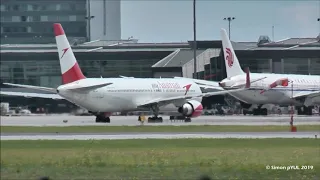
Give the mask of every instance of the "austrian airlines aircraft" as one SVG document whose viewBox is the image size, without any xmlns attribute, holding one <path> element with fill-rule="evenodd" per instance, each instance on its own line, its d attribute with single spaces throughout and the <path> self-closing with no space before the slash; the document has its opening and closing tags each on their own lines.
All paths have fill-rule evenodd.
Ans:
<svg viewBox="0 0 320 180">
<path fill-rule="evenodd" d="M 95 122 L 110 122 L 110 118 L 111 112 L 132 111 L 139 109 L 152 109 L 154 116 L 148 120 L 162 120 L 161 116 L 158 119 L 159 107 L 170 104 L 174 104 L 179 113 L 189 121 L 191 117 L 197 117 L 201 115 L 203 108 L 201 103 L 202 97 L 207 96 L 218 95 L 241 90 L 241 89 L 226 91 L 221 88 L 219 92 L 206 93 L 202 93 L 200 86 L 189 79 L 159 78 L 161 79 L 153 78 L 146 79 L 140 78 L 86 78 L 81 71 L 62 27 L 58 22 L 54 26 L 54 30 L 60 62 L 63 84 L 56 89 L 52 88 L 16 84 L 4 83 L 8 85 L 27 88 L 40 90 L 50 92 L 55 94 L 22 93 L 12 92 L 1 92 L 1 94 L 30 97 L 52 98 L 57 99 L 64 99 L 86 109 L 97 117 Z"/>
<path fill-rule="evenodd" d="M 251 88 L 244 91 L 231 93 L 229 94 L 241 101 L 242 105 L 245 109 L 248 109 L 255 105 L 259 107 L 253 111 L 255 115 L 267 115 L 267 108 L 261 108 L 264 104 L 293 105 L 298 106 L 298 114 L 312 115 L 312 106 L 320 104 L 320 75 L 307 75 L 285 74 L 250 73 L 251 79 Z M 244 85 L 246 80 L 246 75 L 241 68 L 240 64 L 229 39 L 228 38 L 227 33 L 225 29 L 221 29 L 222 42 L 226 67 L 227 78 L 220 82 L 220 86 L 226 89 L 238 88 Z"/>
</svg>

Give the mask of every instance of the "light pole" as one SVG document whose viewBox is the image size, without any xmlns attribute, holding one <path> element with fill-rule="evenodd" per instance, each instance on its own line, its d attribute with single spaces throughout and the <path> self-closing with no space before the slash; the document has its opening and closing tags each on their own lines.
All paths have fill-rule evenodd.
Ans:
<svg viewBox="0 0 320 180">
<path fill-rule="evenodd" d="M 227 17 L 222 20 L 227 20 L 228 21 L 229 33 L 229 38 L 231 41 L 230 37 L 231 39 L 231 33 L 229 32 L 231 32 L 230 28 L 231 24 L 231 21 L 235 20 L 235 17 Z"/>
<path fill-rule="evenodd" d="M 196 52 L 197 47 L 196 38 L 196 0 L 193 0 L 193 33 L 194 37 L 193 48 L 194 54 L 193 52 L 194 66 L 194 73 L 193 77 L 194 79 L 198 79 L 197 75 L 197 71 L 196 68 L 197 70 L 196 66 L 197 68 Z"/>
</svg>

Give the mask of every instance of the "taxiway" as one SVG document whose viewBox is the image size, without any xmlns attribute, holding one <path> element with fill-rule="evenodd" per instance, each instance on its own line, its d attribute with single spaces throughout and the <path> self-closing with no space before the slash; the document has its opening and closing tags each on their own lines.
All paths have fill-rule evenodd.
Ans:
<svg viewBox="0 0 320 180">
<path fill-rule="evenodd" d="M 54 115 L 52 116 L 1 116 L 1 126 L 124 126 L 122 125 L 130 126 L 135 126 L 140 124 L 137 116 L 111 116 L 111 123 L 95 123 L 95 116 L 83 116 L 61 115 Z M 290 119 L 289 115 L 285 115 L 279 116 L 280 115 L 266 116 L 235 116 L 203 116 L 196 118 L 192 119 L 192 122 L 188 123 L 181 121 L 170 121 L 168 116 L 163 116 L 163 123 L 148 123 L 146 122 L 143 124 L 148 125 L 160 126 L 163 125 L 174 125 L 178 126 L 187 125 L 259 125 L 257 126 L 266 125 L 289 125 Z M 320 125 L 320 116 L 294 116 L 294 125 Z"/>
</svg>

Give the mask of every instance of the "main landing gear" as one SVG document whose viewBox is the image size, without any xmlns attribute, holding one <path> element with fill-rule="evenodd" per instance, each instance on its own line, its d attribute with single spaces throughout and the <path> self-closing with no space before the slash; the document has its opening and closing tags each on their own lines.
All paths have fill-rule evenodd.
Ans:
<svg viewBox="0 0 320 180">
<path fill-rule="evenodd" d="M 170 120 L 173 121 L 179 120 L 182 121 L 187 122 L 191 122 L 191 118 L 183 116 L 170 116 Z"/>
<path fill-rule="evenodd" d="M 100 114 L 96 114 L 96 123 L 110 123 L 110 117 L 106 114 L 108 113 L 98 113 Z"/>
<path fill-rule="evenodd" d="M 258 108 L 254 109 L 253 110 L 253 115 L 266 115 L 264 116 L 268 115 L 268 111 L 267 108 L 262 108 L 261 109 L 262 105 L 259 105 Z"/>
<path fill-rule="evenodd" d="M 148 122 L 158 122 L 162 123 L 163 122 L 163 118 L 162 117 L 154 116 L 152 117 L 148 117 Z"/>
<path fill-rule="evenodd" d="M 152 117 L 148 117 L 148 122 L 152 122 L 156 123 L 154 122 L 158 122 L 162 123 L 163 122 L 163 118 L 162 117 L 158 117 L 159 111 L 159 107 L 157 105 L 153 105 L 151 108 L 152 112 L 153 110 L 154 116 Z"/>
<path fill-rule="evenodd" d="M 300 115 L 312 115 L 313 114 L 312 111 L 313 107 L 311 106 L 309 107 L 304 106 L 300 107 L 297 107 L 297 114 Z"/>
</svg>

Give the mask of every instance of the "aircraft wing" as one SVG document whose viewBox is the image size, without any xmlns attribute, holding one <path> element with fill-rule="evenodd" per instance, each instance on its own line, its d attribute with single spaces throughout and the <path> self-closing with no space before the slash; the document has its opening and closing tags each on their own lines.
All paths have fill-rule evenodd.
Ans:
<svg viewBox="0 0 320 180">
<path fill-rule="evenodd" d="M 51 88 L 38 86 L 24 85 L 20 84 L 4 83 L 3 84 L 16 87 L 26 88 L 31 89 L 38 90 L 46 92 L 50 92 L 50 94 L 43 93 L 39 93 L 21 92 L 1 91 L 0 92 L 1 95 L 15 96 L 30 97 L 28 98 L 36 97 L 40 98 L 57 99 L 65 99 L 56 93 L 57 92 L 55 88 Z"/>
<path fill-rule="evenodd" d="M 202 80 L 198 79 L 194 79 L 182 77 L 173 77 L 176 79 L 186 79 L 191 80 L 199 86 L 199 87 L 207 89 L 209 88 L 219 90 L 224 90 L 219 84 L 218 82 L 212 81 Z"/>
<path fill-rule="evenodd" d="M 246 85 L 246 83 L 238 82 L 239 83 L 235 83 L 232 87 L 231 85 L 232 88 L 237 87 L 241 87 Z M 261 77 L 263 78 L 259 78 L 251 80 L 250 83 L 251 84 L 255 82 L 257 82 L 267 78 L 268 77 Z"/>
<path fill-rule="evenodd" d="M 0 93 L 1 95 L 16 96 L 28 97 L 29 98 L 36 97 L 40 98 L 55 99 L 64 99 L 64 98 L 57 94 L 50 94 L 40 93 L 36 93 L 20 92 L 12 92 L 0 91 Z"/>
<path fill-rule="evenodd" d="M 230 90 L 226 90 L 214 92 L 203 93 L 198 95 L 185 95 L 172 97 L 166 98 L 159 98 L 146 102 L 144 102 L 138 105 L 138 107 L 142 107 L 149 106 L 157 104 L 160 106 L 161 106 L 172 103 L 172 102 L 180 100 L 185 100 L 198 97 L 207 97 L 217 95 L 221 95 L 234 92 L 241 91 L 245 90 L 247 88 L 240 88 L 242 89 Z"/>
<path fill-rule="evenodd" d="M 302 92 L 297 94 L 293 96 L 293 98 L 297 98 L 308 97 L 313 97 L 311 98 L 315 97 L 320 96 L 320 91 L 317 91 L 313 92 Z"/>
<path fill-rule="evenodd" d="M 18 84 L 6 83 L 2 83 L 6 85 L 18 87 L 25 88 L 38 90 L 52 93 L 56 93 L 57 92 L 56 89 L 52 88 L 37 86 L 26 85 Z"/>
</svg>

